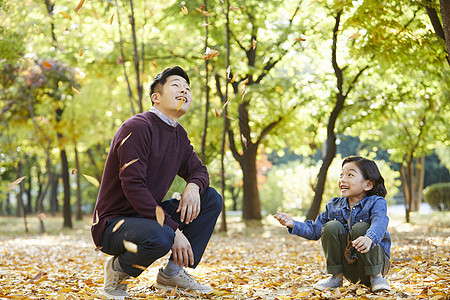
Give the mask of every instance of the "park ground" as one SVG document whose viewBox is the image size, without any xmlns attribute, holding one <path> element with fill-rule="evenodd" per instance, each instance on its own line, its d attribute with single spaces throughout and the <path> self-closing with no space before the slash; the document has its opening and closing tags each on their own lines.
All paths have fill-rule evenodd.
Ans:
<svg viewBox="0 0 450 300">
<path fill-rule="evenodd" d="M 269 215 L 259 226 L 243 224 L 237 217 L 228 217 L 228 229 L 226 233 L 214 232 L 199 268 L 190 271 L 200 282 L 214 287 L 212 294 L 201 295 L 177 291 L 160 291 L 155 286 L 156 273 L 166 262 L 167 257 L 157 261 L 137 278 L 129 281 L 129 291 L 133 299 L 433 299 L 450 299 L 450 212 L 434 212 L 425 214 L 412 213 L 411 223 L 405 223 L 403 214 L 392 215 L 389 227 L 392 237 L 392 265 L 388 278 L 392 288 L 390 292 L 373 293 L 365 286 L 344 281 L 344 287 L 333 291 L 320 292 L 313 290 L 312 286 L 316 281 L 326 277 L 324 259 L 319 241 L 310 241 L 291 235 Z M 28 225 L 31 233 L 25 234 L 23 220 L 18 218 L 0 217 L 0 299 L 106 299 L 101 293 L 103 281 L 103 266 L 109 256 L 96 251 L 90 237 L 90 217 L 86 216 L 83 221 L 75 221 L 73 230 L 61 229 L 62 217 L 48 217 L 45 222 L 48 234 L 40 234 L 37 216 L 28 216 Z"/>
</svg>

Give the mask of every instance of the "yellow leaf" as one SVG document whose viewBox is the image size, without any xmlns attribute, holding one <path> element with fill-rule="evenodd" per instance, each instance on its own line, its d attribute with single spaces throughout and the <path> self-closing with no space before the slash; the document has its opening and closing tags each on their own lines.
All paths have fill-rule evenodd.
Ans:
<svg viewBox="0 0 450 300">
<path fill-rule="evenodd" d="M 122 219 L 118 222 L 117 222 L 112 231 L 113 232 L 114 232 L 118 229 L 120 228 L 120 227 L 125 221 L 126 220 Z"/>
<path fill-rule="evenodd" d="M 231 119 L 229 120 L 238 121 L 236 119 L 231 117 L 228 115 L 226 115 L 226 118 Z"/>
<path fill-rule="evenodd" d="M 88 181 L 89 182 L 94 185 L 94 186 L 98 188 L 100 184 L 99 185 L 99 181 L 95 178 L 91 176 L 84 174 L 83 175 Z"/>
<path fill-rule="evenodd" d="M 182 105 L 184 102 L 184 100 L 182 99 L 180 99 L 177 107 L 177 111 L 179 111 L 180 110 Z"/>
<path fill-rule="evenodd" d="M 83 93 L 82 93 L 72 86 L 71 85 L 72 90 L 78 95 L 83 95 Z"/>
<path fill-rule="evenodd" d="M 114 13 L 110 18 L 110 25 L 112 25 L 114 16 Z"/>
<path fill-rule="evenodd" d="M 316 3 L 318 0 L 313 0 L 307 7 L 312 5 Z"/>
<path fill-rule="evenodd" d="M 350 39 L 355 39 L 361 36 L 361 34 L 359 33 L 355 33 L 348 38 Z"/>
<path fill-rule="evenodd" d="M 137 245 L 129 241 L 123 240 L 123 243 L 126 250 L 133 253 L 137 253 L 138 249 L 137 250 Z"/>
<path fill-rule="evenodd" d="M 80 0 L 80 1 L 75 9 L 75 12 L 79 12 L 78 11 L 83 5 L 85 1 L 86 0 Z"/>
<path fill-rule="evenodd" d="M 189 12 L 186 6 L 182 6 L 182 8 L 181 9 L 184 15 L 188 15 Z"/>
<path fill-rule="evenodd" d="M 222 109 L 223 111 L 228 104 L 230 100 L 229 98 L 223 106 Z"/>
<path fill-rule="evenodd" d="M 171 290 L 170 295 L 171 296 L 175 296 L 177 291 L 178 285 L 179 284 L 177 284 L 174 289 Z"/>
<path fill-rule="evenodd" d="M 123 139 L 122 140 L 119 146 L 119 147 L 123 145 L 127 139 L 131 136 L 132 132 L 130 132 L 128 136 Z"/>
<path fill-rule="evenodd" d="M 135 159 L 125 164 L 121 167 L 119 171 L 122 171 L 123 170 L 134 163 L 140 159 L 138 158 L 136 159 Z"/>
<path fill-rule="evenodd" d="M 306 39 L 301 38 L 297 38 L 294 40 L 299 41 L 306 41 Z"/>
<path fill-rule="evenodd" d="M 154 67 L 155 69 L 157 67 L 157 63 L 153 60 L 152 59 L 152 64 Z"/>
<path fill-rule="evenodd" d="M 80 57 L 83 55 L 83 51 L 82 48 L 80 48 L 78 53 Z"/>
<path fill-rule="evenodd" d="M 215 112 L 215 116 L 218 117 L 220 116 L 220 114 L 217 108 L 215 106 L 214 108 Z"/>
<path fill-rule="evenodd" d="M 144 271 L 148 270 L 147 269 L 146 267 L 140 265 L 134 264 L 133 263 L 132 267 L 143 270 Z"/>
<path fill-rule="evenodd" d="M 196 8 L 197 11 L 201 13 L 205 16 L 209 16 L 210 14 L 210 13 L 199 8 Z"/>
<path fill-rule="evenodd" d="M 276 92 L 283 93 L 284 91 L 280 86 L 276 86 L 275 88 Z"/>
<path fill-rule="evenodd" d="M 231 82 L 232 84 L 235 80 L 238 74 L 238 72 L 236 71 L 231 80 Z"/>
<path fill-rule="evenodd" d="M 63 11 L 59 12 L 59 14 L 63 15 L 64 17 L 70 20 L 71 20 L 71 17 L 65 12 L 61 12 Z"/>
<path fill-rule="evenodd" d="M 205 60 L 209 60 L 218 56 L 220 52 L 214 49 L 211 49 L 208 47 L 205 52 L 205 54 L 201 57 Z"/>
<path fill-rule="evenodd" d="M 160 224 L 162 226 L 164 225 L 165 215 L 165 213 L 162 207 L 160 206 L 156 206 L 155 212 L 156 216 L 156 219 L 159 225 Z"/>
<path fill-rule="evenodd" d="M 356 290 L 356 293 L 357 295 L 361 295 L 367 292 L 364 290 L 365 289 L 359 288 Z"/>
<path fill-rule="evenodd" d="M 234 11 L 240 10 L 240 8 L 238 7 L 230 6 L 230 9 Z"/>
<path fill-rule="evenodd" d="M 25 180 L 26 176 L 23 176 L 19 178 L 14 181 L 8 185 L 7 189 L 8 191 L 12 189 L 23 181 L 24 178 Z"/>
<path fill-rule="evenodd" d="M 50 62 L 44 61 L 43 60 L 42 65 L 47 68 L 52 68 L 52 64 L 48 63 Z"/>
<path fill-rule="evenodd" d="M 245 85 L 249 82 L 249 78 L 247 77 L 244 81 L 239 84 L 239 86 Z"/>
</svg>

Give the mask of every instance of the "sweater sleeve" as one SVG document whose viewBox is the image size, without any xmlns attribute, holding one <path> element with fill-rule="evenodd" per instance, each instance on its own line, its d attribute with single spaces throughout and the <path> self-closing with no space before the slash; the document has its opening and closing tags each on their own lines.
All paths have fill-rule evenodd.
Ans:
<svg viewBox="0 0 450 300">
<path fill-rule="evenodd" d="M 138 121 L 134 121 L 122 126 L 116 135 L 114 148 L 119 162 L 119 176 L 124 194 L 133 207 L 139 215 L 145 218 L 156 220 L 156 208 L 158 204 L 148 187 L 146 183 L 146 176 L 149 160 L 151 157 L 151 132 L 149 127 L 143 124 Z M 175 231 L 178 227 L 178 223 L 172 220 L 166 212 L 164 223 L 171 227 Z M 125 142 L 121 142 L 126 138 Z"/>
</svg>

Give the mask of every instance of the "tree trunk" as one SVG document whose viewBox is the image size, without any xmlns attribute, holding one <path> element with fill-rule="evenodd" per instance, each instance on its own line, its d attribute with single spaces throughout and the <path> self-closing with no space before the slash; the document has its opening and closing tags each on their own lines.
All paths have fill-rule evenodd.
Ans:
<svg viewBox="0 0 450 300">
<path fill-rule="evenodd" d="M 209 60 L 205 60 L 205 106 L 204 123 L 204 127 L 202 136 L 201 147 L 201 159 L 205 164 L 206 154 L 205 155 L 206 148 L 206 144 L 208 124 L 208 120 L 210 104 L 210 100 L 209 73 Z M 206 52 L 208 45 L 208 37 L 209 33 L 208 26 L 205 26 L 205 36 L 204 51 Z M 205 11 L 208 11 L 207 0 L 203 0 L 203 3 Z M 208 24 L 208 15 L 205 13 L 204 18 L 205 24 Z"/>
<path fill-rule="evenodd" d="M 32 181 L 31 170 L 29 170 L 30 172 L 30 176 L 28 176 L 27 180 L 28 182 L 26 190 L 27 200 L 27 204 L 25 209 L 27 214 L 31 214 L 32 212 L 32 199 L 31 195 L 32 185 Z"/>
<path fill-rule="evenodd" d="M 17 196 L 17 204 L 18 216 L 22 216 L 23 218 L 24 223 L 25 231 L 27 234 L 29 232 L 27 222 L 27 216 L 26 209 L 23 202 L 24 187 L 24 183 L 22 180 L 19 185 L 19 192 Z M 22 175 L 22 161 L 18 163 L 17 177 L 20 178 Z"/>
<path fill-rule="evenodd" d="M 72 218 L 71 220 L 72 215 L 71 211 L 70 194 L 70 187 L 69 172 L 67 156 L 65 149 L 61 149 L 60 156 L 61 156 L 62 168 L 62 175 L 64 191 L 63 214 L 63 227 L 72 228 L 73 228 L 72 223 Z"/>
<path fill-rule="evenodd" d="M 410 212 L 410 208 L 409 204 L 410 198 L 410 193 L 407 182 L 406 175 L 405 166 L 402 164 L 401 163 L 400 170 L 400 171 L 402 186 L 404 196 L 405 214 L 406 222 L 409 223 L 410 221 L 410 215 L 409 217 Z"/>
<path fill-rule="evenodd" d="M 77 145 L 75 142 L 75 160 L 77 172 L 76 173 L 76 179 L 77 187 L 76 191 L 77 201 L 77 209 L 76 220 L 82 220 L 82 204 L 81 185 L 81 172 L 80 167 L 78 154 Z"/>
<path fill-rule="evenodd" d="M 424 184 L 425 165 L 425 157 L 426 156 L 422 155 L 419 162 L 420 166 L 419 175 L 419 182 L 417 190 L 417 195 L 418 193 L 416 205 L 418 212 L 420 209 L 420 205 L 422 201 L 423 188 Z"/>
<path fill-rule="evenodd" d="M 5 210 L 6 215 L 8 216 L 12 215 L 11 204 L 10 197 L 11 197 L 10 193 L 7 193 L 6 199 Z"/>
<path fill-rule="evenodd" d="M 240 161 L 241 168 L 243 172 L 243 220 L 262 220 L 261 212 L 261 208 L 257 180 L 256 160 L 257 152 L 257 145 L 251 143 L 246 150 Z"/>
<path fill-rule="evenodd" d="M 450 63 L 449 53 L 450 55 L 450 0 L 440 0 L 440 5 L 441 15 L 442 19 L 445 38 L 447 49 L 447 59 Z"/>
<path fill-rule="evenodd" d="M 50 204 L 51 216 L 55 216 L 57 212 L 59 212 L 58 194 L 59 176 L 54 170 L 49 170 L 49 181 L 51 184 Z"/>
</svg>

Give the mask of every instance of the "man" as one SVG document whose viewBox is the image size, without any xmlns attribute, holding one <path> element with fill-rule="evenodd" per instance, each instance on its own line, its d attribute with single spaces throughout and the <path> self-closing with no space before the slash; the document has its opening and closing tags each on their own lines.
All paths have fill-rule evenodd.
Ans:
<svg viewBox="0 0 450 300">
<path fill-rule="evenodd" d="M 158 287 L 167 288 L 189 289 L 204 293 L 211 291 L 210 287 L 199 284 L 182 267 L 195 268 L 200 261 L 214 228 L 222 207 L 222 198 L 213 188 L 209 187 L 209 176 L 206 168 L 195 153 L 185 130 L 177 120 L 187 112 L 192 102 L 189 77 L 179 66 L 165 70 L 156 76 L 150 87 L 150 95 L 153 106 L 149 111 L 133 116 L 122 124 L 115 135 L 107 158 L 103 176 L 94 212 L 94 222 L 91 230 L 94 242 L 103 252 L 114 256 L 105 264 L 103 293 L 109 298 L 120 299 L 127 297 L 126 284 L 121 284 L 122 280 L 138 276 L 157 259 L 172 251 L 171 255 L 165 267 L 159 270 L 156 281 Z M 162 201 L 177 174 L 188 182 L 180 199 L 173 199 Z M 157 218 L 157 206 L 162 206 L 164 213 L 163 227 L 158 223 L 162 218 Z"/>
</svg>

